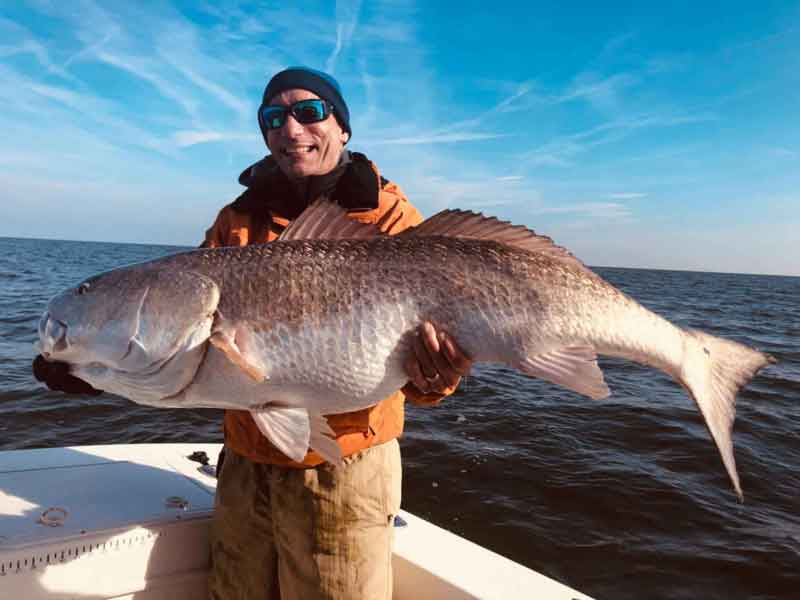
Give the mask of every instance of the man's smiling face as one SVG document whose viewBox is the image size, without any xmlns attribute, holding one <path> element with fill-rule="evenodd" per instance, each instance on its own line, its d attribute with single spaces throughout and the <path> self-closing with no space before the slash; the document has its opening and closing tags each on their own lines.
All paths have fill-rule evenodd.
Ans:
<svg viewBox="0 0 800 600">
<path fill-rule="evenodd" d="M 282 171 L 291 179 L 297 179 L 315 175 L 324 175 L 333 170 L 338 164 L 342 150 L 349 136 L 345 133 L 332 113 L 323 121 L 302 125 L 289 113 L 283 126 L 277 129 L 272 129 L 267 132 L 267 145 Z M 270 100 L 269 105 L 288 107 L 297 101 L 320 98 L 315 94 L 307 90 L 299 89 L 291 89 L 278 94 Z"/>
</svg>

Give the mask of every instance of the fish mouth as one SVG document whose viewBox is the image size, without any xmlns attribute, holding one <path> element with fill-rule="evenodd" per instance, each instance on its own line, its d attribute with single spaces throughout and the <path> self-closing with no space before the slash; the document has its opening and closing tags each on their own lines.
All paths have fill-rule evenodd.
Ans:
<svg viewBox="0 0 800 600">
<path fill-rule="evenodd" d="M 40 353 L 47 359 L 51 358 L 53 354 L 65 351 L 69 345 L 67 338 L 68 326 L 67 324 L 51 316 L 49 312 L 45 312 L 40 320 L 38 330 L 40 340 L 39 345 Z"/>
</svg>

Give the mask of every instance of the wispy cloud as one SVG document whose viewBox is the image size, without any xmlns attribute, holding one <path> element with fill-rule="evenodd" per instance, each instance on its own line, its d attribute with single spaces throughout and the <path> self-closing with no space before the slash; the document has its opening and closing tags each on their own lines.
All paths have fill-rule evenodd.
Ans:
<svg viewBox="0 0 800 600">
<path fill-rule="evenodd" d="M 431 211 L 454 206 L 482 211 L 492 210 L 495 214 L 520 223 L 520 218 L 513 216 L 520 214 L 517 209 L 527 210 L 532 207 L 542 206 L 542 198 L 540 192 L 532 187 L 523 185 L 519 179 L 507 179 L 495 176 L 478 166 L 472 173 L 448 173 L 447 177 L 427 174 L 417 175 L 411 173 L 404 186 L 410 197 L 431 207 Z"/>
<path fill-rule="evenodd" d="M 10 20 L 0 17 L 0 38 L 6 41 L 0 45 L 0 58 L 23 54 L 29 54 L 35 57 L 38 63 L 49 73 L 70 81 L 74 82 L 75 78 L 62 68 L 53 62 L 47 49 L 29 30 Z"/>
<path fill-rule="evenodd" d="M 193 131 L 177 131 L 172 134 L 172 138 L 177 146 L 183 148 L 211 142 L 244 140 L 253 141 L 261 140 L 261 136 L 254 133 L 243 132 L 241 133 L 235 133 L 215 131 Z"/>
<path fill-rule="evenodd" d="M 795 159 L 800 158 L 800 151 L 792 150 L 788 148 L 777 146 L 768 149 L 768 151 L 771 155 L 779 158 L 790 159 Z"/>
<path fill-rule="evenodd" d="M 547 99 L 535 93 L 536 87 L 535 82 L 531 81 L 524 81 L 519 83 L 513 92 L 487 111 L 484 116 L 494 113 L 505 113 L 523 110 L 530 107 L 531 102 L 536 103 L 542 103 Z"/>
<path fill-rule="evenodd" d="M 639 199 L 647 197 L 647 193 L 627 192 L 607 193 L 607 197 L 611 199 L 622 200 L 630 200 Z"/>
<path fill-rule="evenodd" d="M 110 30 L 106 31 L 105 35 L 98 39 L 85 44 L 80 50 L 68 57 L 64 63 L 64 67 L 70 67 L 73 63 L 81 61 L 85 57 L 96 57 L 104 46 L 111 40 L 121 32 L 116 25 L 112 25 Z"/>
<path fill-rule="evenodd" d="M 747 40 L 728 45 L 722 48 L 720 52 L 727 58 L 743 52 L 750 53 L 755 49 L 767 47 L 790 40 L 796 39 L 797 34 L 800 30 L 800 26 L 796 23 L 776 31 Z"/>
<path fill-rule="evenodd" d="M 184 110 L 186 114 L 192 117 L 197 117 L 197 102 L 185 91 L 168 79 L 157 74 L 156 70 L 150 62 L 135 56 L 121 56 L 103 49 L 104 44 L 87 47 L 80 57 L 88 59 L 92 58 L 98 61 L 125 71 L 153 85 L 162 96 L 173 101 Z"/>
<path fill-rule="evenodd" d="M 381 146 L 392 145 L 420 145 L 447 144 L 465 142 L 475 142 L 515 137 L 518 133 L 514 132 L 505 133 L 494 131 L 481 132 L 476 130 L 485 127 L 495 115 L 512 111 L 518 108 L 515 104 L 522 98 L 530 95 L 534 87 L 531 82 L 522 82 L 513 86 L 502 99 L 470 118 L 448 123 L 438 127 L 428 128 L 423 132 L 415 133 L 411 135 L 395 135 L 390 132 L 384 132 L 371 140 L 371 145 Z M 374 115 L 375 109 L 374 104 L 370 103 L 370 113 Z M 370 81 L 369 92 L 373 89 Z"/>
<path fill-rule="evenodd" d="M 252 121 L 255 110 L 254 102 L 250 100 L 244 100 L 221 83 L 208 77 L 206 73 L 210 72 L 208 65 L 216 65 L 217 61 L 200 50 L 198 43 L 198 36 L 193 27 L 181 22 L 176 22 L 166 25 L 157 42 L 158 56 L 166 63 L 172 66 L 187 79 L 200 89 L 209 94 L 223 105 L 234 111 L 242 121 Z M 220 68 L 213 68 L 214 72 L 221 73 Z"/>
<path fill-rule="evenodd" d="M 642 78 L 632 73 L 622 72 L 607 76 L 587 71 L 576 75 L 572 82 L 561 90 L 546 90 L 534 80 L 528 80 L 516 83 L 504 82 L 494 82 L 494 85 L 506 89 L 513 85 L 505 98 L 479 116 L 485 118 L 494 114 L 504 114 L 531 110 L 537 108 L 550 107 L 577 101 L 584 101 L 593 106 L 607 110 L 617 109 L 626 90 L 638 84 Z M 471 125 L 480 120 L 471 120 L 464 123 Z"/>
<path fill-rule="evenodd" d="M 531 209 L 531 213 L 540 215 L 551 214 L 555 215 L 572 214 L 585 217 L 598 218 L 628 218 L 632 216 L 631 210 L 625 205 L 620 203 L 606 202 L 585 202 L 570 205 L 550 206 Z"/>
<path fill-rule="evenodd" d="M 550 101 L 536 93 L 536 84 L 532 81 L 524 81 L 519 83 L 501 82 L 500 84 L 506 93 L 501 100 L 481 111 L 476 115 L 466 119 L 448 124 L 435 130 L 437 134 L 442 134 L 485 126 L 487 122 L 491 122 L 493 118 L 515 112 L 519 112 L 530 109 L 534 105 L 540 105 Z"/>
<path fill-rule="evenodd" d="M 376 146 L 385 145 L 416 145 L 449 144 L 463 142 L 483 141 L 508 137 L 512 137 L 512 134 L 478 133 L 452 133 L 450 134 L 428 135 L 422 135 L 411 137 L 404 137 L 370 141 L 369 143 Z"/>
<path fill-rule="evenodd" d="M 28 80 L 27 85 L 28 89 L 36 94 L 45 98 L 55 100 L 75 110 L 84 110 L 87 106 L 86 101 L 90 100 L 80 94 L 66 89 L 55 86 L 36 83 Z"/>
<path fill-rule="evenodd" d="M 687 70 L 691 66 L 692 60 L 692 55 L 687 52 L 681 52 L 655 56 L 645 59 L 644 64 L 644 72 L 648 75 L 654 75 L 671 74 Z"/>
<path fill-rule="evenodd" d="M 659 114 L 655 113 L 625 117 L 604 122 L 588 129 L 571 134 L 559 136 L 539 147 L 522 155 L 521 160 L 532 166 L 543 166 L 562 167 L 574 165 L 573 158 L 595 147 L 619 142 L 631 135 L 642 130 L 657 128 L 666 128 L 699 123 L 715 120 L 716 116 L 710 113 L 690 115 Z"/>
<path fill-rule="evenodd" d="M 576 77 L 574 83 L 568 88 L 566 92 L 557 99 L 558 102 L 568 102 L 576 100 L 585 100 L 595 107 L 605 111 L 618 109 L 620 102 L 620 97 L 626 89 L 638 83 L 639 79 L 630 73 L 619 73 L 606 77 L 601 77 L 593 73 L 583 73 Z"/>
<path fill-rule="evenodd" d="M 343 50 L 347 47 L 354 33 L 358 23 L 358 17 L 361 3 L 360 0 L 336 0 L 336 43 L 334 48 L 326 63 L 325 69 L 327 73 L 335 74 L 338 59 Z"/>
<path fill-rule="evenodd" d="M 224 135 L 220 132 L 208 131 L 176 131 L 172 136 L 176 144 L 180 147 L 188 147 L 193 145 L 216 141 L 224 139 Z"/>
<path fill-rule="evenodd" d="M 187 64 L 178 61 L 173 58 L 174 55 L 168 49 L 161 52 L 162 57 L 184 75 L 198 87 L 214 96 L 224 105 L 236 112 L 243 121 L 251 120 L 255 112 L 252 101 L 243 100 L 221 85 L 210 80 Z"/>
<path fill-rule="evenodd" d="M 66 20 L 74 29 L 76 37 L 82 42 L 82 47 L 67 58 L 65 66 L 83 63 L 98 62 L 120 70 L 150 84 L 165 98 L 175 103 L 192 119 L 198 120 L 198 91 L 203 92 L 236 114 L 241 120 L 252 119 L 253 103 L 239 97 L 228 84 L 232 71 L 243 59 L 228 60 L 229 56 L 217 56 L 203 48 L 204 38 L 200 35 L 196 26 L 165 5 L 163 12 L 147 13 L 145 8 L 130 4 L 117 14 L 89 0 L 83 0 L 81 13 L 55 5 L 46 5 L 41 8 L 53 17 Z"/>
<path fill-rule="evenodd" d="M 36 115 L 39 122 L 47 123 L 48 127 L 41 134 L 54 136 L 61 126 L 76 129 L 71 125 L 75 120 L 82 121 L 84 129 L 89 126 L 102 133 L 88 134 L 99 141 L 95 144 L 106 148 L 113 147 L 135 146 L 166 155 L 173 155 L 173 149 L 157 135 L 118 116 L 114 104 L 96 96 L 54 85 L 43 84 L 15 72 L 0 65 L 0 98 L 5 90 L 9 92 L 7 109 Z M 0 115 L 0 125 L 8 132 L 22 128 L 36 128 L 33 124 L 13 120 L 14 113 Z M 32 139 L 27 136 L 15 140 L 23 149 Z M 52 147 L 48 145 L 43 152 Z"/>
</svg>

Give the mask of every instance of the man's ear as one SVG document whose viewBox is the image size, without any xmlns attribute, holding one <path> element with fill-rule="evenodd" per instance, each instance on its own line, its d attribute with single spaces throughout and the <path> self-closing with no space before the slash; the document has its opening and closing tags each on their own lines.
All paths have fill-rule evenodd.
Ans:
<svg viewBox="0 0 800 600">
<path fill-rule="evenodd" d="M 348 132 L 342 131 L 341 134 L 340 138 L 342 142 L 343 145 L 346 145 L 350 138 L 350 134 Z"/>
</svg>

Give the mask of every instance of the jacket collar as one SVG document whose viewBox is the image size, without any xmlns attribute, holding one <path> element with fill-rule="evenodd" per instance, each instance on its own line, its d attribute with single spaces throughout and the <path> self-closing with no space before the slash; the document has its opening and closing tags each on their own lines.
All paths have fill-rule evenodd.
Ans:
<svg viewBox="0 0 800 600">
<path fill-rule="evenodd" d="M 308 191 L 305 198 L 301 198 L 296 188 L 283 173 L 272 156 L 268 156 L 245 169 L 239 177 L 239 183 L 249 188 L 233 203 L 232 208 L 238 212 L 261 213 L 266 210 L 273 214 L 292 220 L 298 217 L 307 206 L 323 194 L 350 212 L 362 212 L 378 208 L 378 197 L 381 184 L 380 178 L 367 157 L 360 153 L 345 150 L 337 167 L 329 174 L 311 177 L 307 187 Z"/>
</svg>

